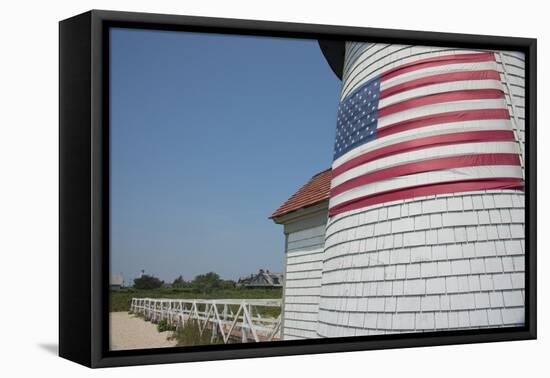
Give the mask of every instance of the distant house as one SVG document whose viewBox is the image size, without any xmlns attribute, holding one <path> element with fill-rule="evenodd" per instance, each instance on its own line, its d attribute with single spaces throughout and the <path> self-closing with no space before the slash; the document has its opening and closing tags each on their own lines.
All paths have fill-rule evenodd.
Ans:
<svg viewBox="0 0 550 378">
<path fill-rule="evenodd" d="M 124 287 L 124 279 L 122 274 L 120 272 L 119 274 L 115 274 L 111 276 L 110 283 L 110 290 L 113 291 L 117 291 Z"/>
<path fill-rule="evenodd" d="M 237 285 L 238 287 L 253 288 L 283 288 L 283 273 L 274 273 L 267 270 L 260 269 L 257 274 L 253 274 L 239 278 Z"/>
</svg>

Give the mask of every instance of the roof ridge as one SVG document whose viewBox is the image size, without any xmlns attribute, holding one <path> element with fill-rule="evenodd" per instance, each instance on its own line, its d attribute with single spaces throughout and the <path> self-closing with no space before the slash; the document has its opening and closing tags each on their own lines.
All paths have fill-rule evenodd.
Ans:
<svg viewBox="0 0 550 378">
<path fill-rule="evenodd" d="M 310 177 L 311 178 L 286 200 L 269 218 L 273 218 L 290 213 L 297 210 L 317 204 L 329 198 L 331 177 L 331 168 L 328 168 Z"/>
<path fill-rule="evenodd" d="M 333 168 L 328 168 L 324 170 L 317 173 L 312 176 L 310 180 L 313 178 L 315 178 L 315 177 L 320 175 L 328 171 L 331 171 L 332 169 Z"/>
</svg>

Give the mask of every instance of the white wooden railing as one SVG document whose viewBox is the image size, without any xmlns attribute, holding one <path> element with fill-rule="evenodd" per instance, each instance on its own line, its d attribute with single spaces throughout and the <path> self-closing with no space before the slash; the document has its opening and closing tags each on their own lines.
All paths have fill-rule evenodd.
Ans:
<svg viewBox="0 0 550 378">
<path fill-rule="evenodd" d="M 224 343 L 228 343 L 237 339 L 243 342 L 254 342 L 279 340 L 281 332 L 281 314 L 277 318 L 261 316 L 259 307 L 276 307 L 281 308 L 281 300 L 275 299 L 219 299 L 213 300 L 191 299 L 136 298 L 132 298 L 130 312 L 141 315 L 147 320 L 156 323 L 163 320 L 177 327 L 184 327 L 187 322 L 193 320 L 197 322 L 201 336 L 206 329 L 212 330 L 212 339 L 220 336 Z"/>
</svg>

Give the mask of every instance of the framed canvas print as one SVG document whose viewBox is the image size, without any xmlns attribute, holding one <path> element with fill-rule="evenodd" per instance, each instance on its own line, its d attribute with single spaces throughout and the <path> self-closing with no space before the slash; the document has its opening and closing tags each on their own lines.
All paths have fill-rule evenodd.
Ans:
<svg viewBox="0 0 550 378">
<path fill-rule="evenodd" d="M 530 339 L 536 337 L 536 43 L 534 39 L 102 11 L 95 10 L 60 22 L 60 356 L 91 367 L 98 367 Z"/>
</svg>

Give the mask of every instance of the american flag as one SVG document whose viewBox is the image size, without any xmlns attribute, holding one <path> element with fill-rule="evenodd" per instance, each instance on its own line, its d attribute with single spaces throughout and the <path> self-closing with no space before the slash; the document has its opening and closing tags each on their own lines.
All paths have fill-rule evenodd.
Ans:
<svg viewBox="0 0 550 378">
<path fill-rule="evenodd" d="M 338 113 L 329 209 L 330 216 L 385 202 L 445 193 L 498 189 L 524 189 L 519 154 L 494 53 L 490 52 L 459 53 L 450 53 L 424 58 L 415 58 L 371 77 L 341 100 Z"/>
</svg>

